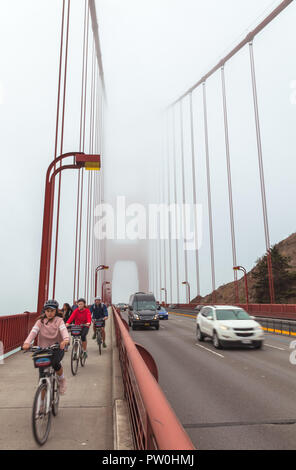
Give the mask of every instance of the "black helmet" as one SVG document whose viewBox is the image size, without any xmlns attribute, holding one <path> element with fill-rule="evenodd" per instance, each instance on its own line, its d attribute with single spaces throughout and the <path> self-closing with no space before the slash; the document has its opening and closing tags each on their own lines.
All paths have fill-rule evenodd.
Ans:
<svg viewBox="0 0 296 470">
<path fill-rule="evenodd" d="M 59 305 L 59 303 L 55 300 L 49 300 L 45 302 L 43 309 L 45 310 L 50 308 L 51 309 L 58 309 Z"/>
</svg>

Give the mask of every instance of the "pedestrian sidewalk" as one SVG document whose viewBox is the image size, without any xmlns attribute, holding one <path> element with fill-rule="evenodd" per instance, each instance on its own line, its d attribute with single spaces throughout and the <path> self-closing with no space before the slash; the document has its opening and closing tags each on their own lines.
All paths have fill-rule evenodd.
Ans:
<svg viewBox="0 0 296 470">
<path fill-rule="evenodd" d="M 92 338 L 92 326 L 88 335 L 88 357 L 84 369 L 79 365 L 78 374 L 74 377 L 71 372 L 70 363 L 71 347 L 64 357 L 63 363 L 67 385 L 67 391 L 65 395 L 61 396 L 58 416 L 52 419 L 51 429 L 48 441 L 41 449 L 49 450 L 55 449 L 80 450 L 112 450 L 114 446 L 114 432 L 113 413 L 114 403 L 112 389 L 112 377 L 113 367 L 112 363 L 116 354 L 112 354 L 112 321 L 110 317 L 106 322 L 106 337 L 107 349 L 103 349 L 100 357 L 97 344 Z M 40 449 L 34 440 L 31 425 L 32 404 L 38 381 L 38 370 L 34 368 L 30 353 L 19 352 L 6 359 L 0 369 L 0 450 L 27 450 Z M 126 415 L 125 420 L 129 421 Z"/>
</svg>

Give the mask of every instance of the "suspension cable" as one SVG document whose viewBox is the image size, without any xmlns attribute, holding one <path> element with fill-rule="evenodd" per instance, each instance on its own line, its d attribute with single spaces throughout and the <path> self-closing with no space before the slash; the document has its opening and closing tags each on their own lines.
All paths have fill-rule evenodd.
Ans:
<svg viewBox="0 0 296 470">
<path fill-rule="evenodd" d="M 234 214 L 232 183 L 231 165 L 230 156 L 229 128 L 228 123 L 227 100 L 226 94 L 225 71 L 224 72 L 224 65 L 221 69 L 222 92 L 223 100 L 224 126 L 225 138 L 226 156 L 228 187 L 229 206 L 231 235 L 232 247 L 233 263 L 233 267 L 237 267 L 236 241 L 235 233 Z M 239 301 L 238 287 L 237 274 L 237 270 L 234 270 L 234 283 L 236 303 L 240 302 Z"/>
<path fill-rule="evenodd" d="M 212 279 L 213 303 L 216 303 L 216 297 L 215 266 L 214 252 L 213 229 L 212 207 L 211 190 L 210 164 L 209 159 L 209 149 L 208 126 L 207 108 L 206 89 L 206 82 L 204 82 L 203 87 L 203 96 L 204 118 L 204 132 L 205 138 L 206 160 L 207 181 L 208 203 L 209 226 L 210 242 L 210 247 L 211 267 Z"/>
</svg>

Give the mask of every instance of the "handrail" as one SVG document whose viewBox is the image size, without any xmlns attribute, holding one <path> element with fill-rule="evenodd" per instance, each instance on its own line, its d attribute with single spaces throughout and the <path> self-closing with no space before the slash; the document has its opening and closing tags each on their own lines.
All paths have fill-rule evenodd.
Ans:
<svg viewBox="0 0 296 470">
<path fill-rule="evenodd" d="M 117 342 L 122 370 L 125 393 L 129 407 L 134 440 L 136 449 L 149 450 L 153 449 L 166 450 L 196 450 L 167 400 L 163 392 L 146 365 L 115 307 L 113 305 L 113 312 L 116 331 Z"/>
<path fill-rule="evenodd" d="M 21 346 L 23 342 L 26 338 L 33 325 L 37 319 L 38 313 L 31 313 L 27 312 L 22 314 L 3 316 L 0 317 L 0 340 L 3 344 L 3 350 L 4 354 L 13 350 Z"/>
<path fill-rule="evenodd" d="M 235 305 L 245 309 L 251 314 L 259 316 L 263 314 L 271 318 L 296 319 L 296 304 L 237 304 L 233 303 L 232 305 Z M 195 307 L 198 305 L 206 305 L 204 306 L 215 305 L 212 303 L 203 303 L 199 303 L 181 304 L 175 304 L 177 309 L 182 309 L 190 311 L 194 311 Z M 220 302 L 216 305 L 224 305 L 224 304 Z M 230 305 L 229 303 L 225 305 Z M 168 310 L 170 308 L 167 306 Z"/>
</svg>

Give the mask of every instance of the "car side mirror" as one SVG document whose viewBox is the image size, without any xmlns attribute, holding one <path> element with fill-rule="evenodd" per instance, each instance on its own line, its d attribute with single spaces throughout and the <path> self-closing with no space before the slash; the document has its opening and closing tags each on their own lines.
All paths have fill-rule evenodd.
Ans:
<svg viewBox="0 0 296 470">
<path fill-rule="evenodd" d="M 208 316 L 207 318 L 208 320 L 213 321 L 213 316 Z"/>
</svg>

